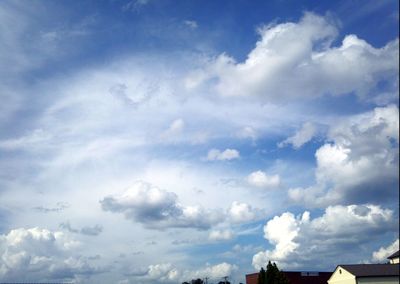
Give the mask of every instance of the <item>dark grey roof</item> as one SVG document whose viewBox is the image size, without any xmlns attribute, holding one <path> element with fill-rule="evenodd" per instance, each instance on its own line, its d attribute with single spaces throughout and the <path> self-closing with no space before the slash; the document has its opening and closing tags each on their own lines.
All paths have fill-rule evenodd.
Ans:
<svg viewBox="0 0 400 284">
<path fill-rule="evenodd" d="M 357 277 L 363 277 L 386 276 L 399 276 L 399 265 L 397 264 L 355 264 L 353 265 L 339 265 L 346 270 Z"/>
<path fill-rule="evenodd" d="M 394 253 L 387 258 L 390 259 L 391 259 L 399 257 L 399 253 L 400 251 L 398 251 Z"/>
</svg>

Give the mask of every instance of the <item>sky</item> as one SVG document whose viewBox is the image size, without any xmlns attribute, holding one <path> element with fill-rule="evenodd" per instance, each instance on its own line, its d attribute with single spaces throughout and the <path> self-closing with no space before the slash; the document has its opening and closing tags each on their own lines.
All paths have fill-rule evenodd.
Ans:
<svg viewBox="0 0 400 284">
<path fill-rule="evenodd" d="M 398 1 L 310 1 L 306 0 L 232 1 L 111 0 L 91 1 L 14 1 L 2 0 L 0 8 L 0 281 L 67 281 L 75 283 L 178 283 L 208 277 L 210 283 L 216 283 L 226 276 L 234 283 L 245 282 L 245 274 L 256 272 L 271 259 L 283 270 L 306 271 L 333 271 L 338 264 L 361 263 L 385 263 L 386 257 L 399 249 L 399 12 Z"/>
</svg>

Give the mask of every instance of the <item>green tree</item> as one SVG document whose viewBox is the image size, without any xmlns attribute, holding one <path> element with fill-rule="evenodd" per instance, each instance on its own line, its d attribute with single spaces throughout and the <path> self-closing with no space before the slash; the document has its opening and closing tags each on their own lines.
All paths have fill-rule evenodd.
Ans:
<svg viewBox="0 0 400 284">
<path fill-rule="evenodd" d="M 273 263 L 274 270 L 276 274 L 275 275 L 275 280 L 274 284 L 289 284 L 289 281 L 283 272 L 279 270 L 279 269 L 276 264 L 277 263 Z"/>
<path fill-rule="evenodd" d="M 266 274 L 266 273 L 264 269 L 265 268 L 261 268 L 261 269 L 258 275 L 258 283 L 256 284 L 265 284 L 266 282 L 266 278 L 265 280 Z"/>
<path fill-rule="evenodd" d="M 271 263 L 271 261 L 269 261 L 265 271 L 262 267 L 261 269 L 258 276 L 258 284 L 290 284 L 288 280 L 282 271 L 280 271 L 276 264 L 277 263 Z"/>
</svg>

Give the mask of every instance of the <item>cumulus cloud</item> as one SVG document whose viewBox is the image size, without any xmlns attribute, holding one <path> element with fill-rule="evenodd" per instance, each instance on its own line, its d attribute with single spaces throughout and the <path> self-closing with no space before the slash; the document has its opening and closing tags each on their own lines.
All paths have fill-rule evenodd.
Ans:
<svg viewBox="0 0 400 284">
<path fill-rule="evenodd" d="M 280 183 L 280 179 L 279 175 L 275 174 L 276 175 L 268 175 L 264 172 L 260 170 L 253 172 L 247 177 L 247 182 L 251 185 L 255 187 L 261 188 L 272 189 L 279 187 Z"/>
<path fill-rule="evenodd" d="M 327 17 L 322 17 L 312 13 L 306 13 L 298 23 L 286 23 L 265 26 L 259 29 L 260 38 L 257 42 L 255 47 L 247 56 L 246 61 L 236 63 L 235 59 L 225 54 L 218 56 L 211 64 L 187 79 L 191 89 L 209 79 L 216 79 L 215 90 L 223 96 L 258 96 L 266 100 L 275 101 L 306 97 L 311 98 L 327 94 L 336 95 L 355 93 L 361 97 L 365 97 L 383 81 L 388 83 L 390 91 L 395 91 L 398 71 L 399 44 L 397 39 L 380 48 L 376 48 L 354 35 L 347 35 L 340 46 L 332 46 L 332 42 L 337 38 L 338 32 L 337 26 Z"/>
<path fill-rule="evenodd" d="M 176 281 L 179 274 L 178 270 L 177 269 L 172 267 L 173 266 L 169 263 L 165 264 L 162 264 L 150 265 L 147 274 L 148 278 L 159 281 L 163 282 Z"/>
<path fill-rule="evenodd" d="M 125 217 L 134 221 L 141 223 L 149 228 L 158 229 L 172 227 L 206 229 L 213 225 L 222 221 L 225 216 L 217 210 L 208 210 L 199 206 L 184 206 L 179 203 L 177 194 L 163 190 L 144 182 L 137 182 L 128 188 L 120 195 L 109 196 L 100 201 L 103 210 L 107 211 L 124 213 Z"/>
<path fill-rule="evenodd" d="M 171 159 L 171 152 L 160 140 L 160 134 L 167 130 L 171 137 L 183 134 L 185 142 L 191 141 L 190 134 L 198 141 L 206 141 L 210 139 L 263 138 L 269 135 L 271 129 L 286 129 L 288 120 L 296 120 L 298 113 L 276 108 L 269 104 L 261 105 L 253 101 L 211 100 L 203 93 L 214 94 L 212 89 L 189 96 L 178 86 L 183 71 L 178 68 L 192 65 L 172 56 L 167 60 L 161 56 L 150 60 L 147 53 L 143 59 L 122 57 L 120 61 L 103 60 L 101 65 L 79 70 L 72 68 L 69 75 L 46 77 L 52 71 L 39 72 L 40 80 L 29 80 L 24 84 L 17 84 L 19 96 L 1 87 L 0 121 L 5 125 L 0 143 L 2 172 L 1 176 L 2 202 L 9 209 L 8 201 L 24 200 L 31 209 L 37 188 L 54 196 L 65 194 L 70 200 L 96 196 L 112 183 L 123 183 L 126 176 L 140 178 L 153 157 Z M 216 79 L 209 81 L 219 94 L 229 96 L 235 92 L 275 99 L 297 96 L 315 97 L 325 91 L 337 94 L 354 89 L 361 97 L 365 91 L 360 86 L 373 87 L 376 77 L 382 75 L 383 87 L 393 70 L 387 62 L 396 62 L 396 41 L 379 50 L 354 37 L 348 37 L 346 42 L 336 47 L 326 47 L 336 32 L 332 24 L 320 17 L 306 17 L 300 22 L 265 27 L 260 30 L 260 40 L 245 62 L 241 63 L 222 55 L 210 64 Z M 146 189 L 107 196 L 101 201 L 102 209 L 117 212 L 150 228 L 186 227 L 208 229 L 223 219 L 217 211 L 195 206 L 182 205 L 175 193 L 152 189 L 151 185 Z M 0 60 L 6 67 L 0 73 L 18 73 L 52 60 L 45 54 L 26 45 L 26 37 L 33 38 L 31 21 L 27 22 L 17 15 L 41 19 L 40 13 L 30 13 L 30 5 L 4 3 L 0 8 L 1 19 L 0 38 L 9 44 L 0 46 Z M 84 258 L 74 257 L 64 262 L 65 251 L 59 245 L 51 255 L 49 262 L 61 264 L 53 270 L 54 274 L 76 275 L 100 271 Z M 209 200 L 215 205 L 226 192 L 227 186 L 211 186 L 224 173 L 224 169 L 204 178 L 208 182 L 198 185 L 205 193 L 195 196 L 204 204 Z M 229 221 L 236 223 L 251 221 L 257 214 L 251 203 L 234 202 L 225 214 Z M 238 150 L 221 148 L 214 156 L 214 160 L 227 160 L 241 157 Z M 66 228 L 66 231 L 92 235 L 102 232 L 99 225 L 81 227 Z M 101 249 L 106 253 L 114 250 L 98 246 L 97 241 L 108 237 L 104 235 L 90 239 L 97 242 L 89 245 L 83 250 Z M 161 241 L 150 247 L 155 253 L 150 251 L 140 258 L 164 254 Z M 330 83 L 328 73 L 341 68 L 343 75 Z M 167 275 L 174 267 L 153 267 L 153 275 L 164 268 L 166 281 L 173 278 Z M 48 41 L 59 36 L 35 26 Z M 41 212 L 57 212 L 58 206 L 45 206 L 34 209 Z M 230 190 L 229 200 L 242 200 L 242 192 Z M 313 45 L 307 51 L 295 56 L 307 40 Z M 44 222 L 52 222 L 55 214 L 40 214 Z M 32 252 L 32 247 L 12 253 L 13 260 L 27 251 Z M 130 1 L 131 9 L 150 1 Z M 0 215 L 8 223 L 12 223 L 14 208 L 9 216 Z M 33 256 L 27 266 L 32 267 L 41 261 Z M 145 239 L 147 231 L 137 227 L 137 232 Z M 95 215 L 100 213 L 88 207 L 83 211 Z M 364 82 L 353 84 L 358 76 L 362 77 Z M 15 7 L 13 14 L 2 7 Z M 22 192 L 14 185 L 16 180 L 21 184 Z M 14 103 L 22 108 L 14 114 Z M 120 247 L 129 247 L 128 243 L 123 239 Z M 34 217 L 28 216 L 26 222 L 35 222 Z M 222 147 L 210 144 L 203 154 L 213 147 Z M 81 214 L 73 210 L 68 210 L 68 214 Z M 219 270 L 226 270 L 230 266 L 222 265 Z M 313 70 L 328 66 L 323 72 Z M 277 56 L 267 60 L 278 49 Z M 194 197 L 187 193 L 185 201 Z M 20 151 L 17 156 L 8 151 Z M 324 24 L 328 31 L 320 31 Z M 307 29 L 313 29 L 310 33 L 302 33 Z M 354 196 L 364 196 L 356 191 Z M 46 264 L 45 272 L 52 266 Z M 42 149 L 41 153 L 34 152 L 38 148 Z M 241 133 L 233 137 L 239 128 Z M 329 180 L 322 185 L 330 186 Z M 335 63 L 336 57 L 343 60 Z M 370 78 L 371 86 L 365 83 Z M 73 235 L 79 238 L 88 239 L 79 235 Z M 184 239 L 193 239 L 183 234 Z M 315 31 L 316 37 L 310 40 Z M 28 261 L 21 257 L 21 262 Z M 332 62 L 326 63 L 330 57 Z"/>
<path fill-rule="evenodd" d="M 235 149 L 226 149 L 223 151 L 216 149 L 210 149 L 207 155 L 207 160 L 212 161 L 216 161 L 216 160 L 220 161 L 238 159 L 240 156 L 240 152 Z"/>
<path fill-rule="evenodd" d="M 356 259 L 349 258 L 349 250 L 353 249 L 358 257 L 361 253 L 360 248 L 370 242 L 375 238 L 390 232 L 396 232 L 396 221 L 391 210 L 382 208 L 379 206 L 367 204 L 368 205 L 330 206 L 327 208 L 322 216 L 312 219 L 308 210 L 301 215 L 297 216 L 289 212 L 286 212 L 269 220 L 264 227 L 264 236 L 273 247 L 272 250 L 261 251 L 253 256 L 253 266 L 258 269 L 266 264 L 269 260 L 279 262 L 285 267 L 295 267 L 300 264 L 304 267 L 312 263 L 322 265 L 332 263 L 336 263 L 338 258 L 342 261 L 360 261 Z M 345 249 L 348 256 L 342 256 Z"/>
<path fill-rule="evenodd" d="M 212 230 L 209 234 L 209 240 L 214 241 L 224 241 L 233 239 L 234 235 L 233 231 L 229 230 L 230 229 L 226 229 L 224 230 Z"/>
<path fill-rule="evenodd" d="M 255 209 L 250 205 L 246 203 L 242 203 L 237 201 L 234 201 L 231 205 L 228 211 L 229 216 L 232 222 L 236 223 L 240 223 L 252 221 L 256 219 L 260 214 L 260 210 Z"/>
<path fill-rule="evenodd" d="M 189 281 L 193 279 L 208 277 L 210 279 L 220 279 L 225 276 L 229 276 L 239 268 L 235 265 L 224 262 L 218 264 L 212 265 L 208 265 L 204 267 L 197 270 L 191 270 L 179 269 L 174 265 L 170 263 L 151 264 L 147 268 L 137 269 L 132 273 L 128 273 L 127 275 L 135 276 L 135 280 L 130 283 L 134 283 L 139 280 L 139 281 L 147 283 L 153 283 L 153 281 L 157 281 L 157 283 L 176 283 L 185 281 Z"/>
<path fill-rule="evenodd" d="M 315 173 L 316 183 L 309 188 L 293 188 L 289 190 L 289 196 L 293 201 L 311 206 L 325 206 L 331 204 L 372 202 L 378 200 L 387 201 L 398 195 L 399 169 L 398 149 L 399 141 L 399 112 L 397 106 L 391 105 L 386 107 L 376 108 L 373 111 L 349 118 L 331 128 L 328 135 L 330 142 L 325 144 L 316 151 L 317 167 Z"/>
<path fill-rule="evenodd" d="M 191 273 L 187 273 L 192 275 L 191 279 L 204 278 L 202 277 L 207 276 L 213 279 L 219 279 L 222 277 L 229 276 L 233 275 L 231 274 L 239 268 L 235 265 L 224 262 L 219 264 L 208 266 L 205 268 L 195 271 Z"/>
<path fill-rule="evenodd" d="M 104 272 L 104 268 L 97 267 L 90 264 L 87 258 L 80 256 L 74 256 L 73 251 L 79 244 L 77 241 L 68 238 L 64 233 L 56 231 L 54 232 L 36 227 L 28 229 L 21 228 L 12 230 L 7 234 L 0 236 L 0 279 L 4 281 L 15 281 L 15 279 L 30 281 L 41 280 L 45 279 L 49 280 L 53 279 L 70 280 L 83 275 L 89 276 L 93 274 Z"/>
<path fill-rule="evenodd" d="M 298 149 L 311 140 L 314 136 L 316 132 L 316 128 L 313 123 L 307 122 L 302 125 L 302 126 L 293 136 L 289 137 L 283 141 L 277 144 L 281 148 L 291 144 L 294 149 Z"/>
<path fill-rule="evenodd" d="M 391 255 L 399 250 L 399 239 L 396 239 L 393 243 L 386 247 L 381 247 L 378 251 L 374 251 L 372 255 L 372 261 L 375 262 L 387 262 L 388 260 L 387 258 Z"/>
</svg>

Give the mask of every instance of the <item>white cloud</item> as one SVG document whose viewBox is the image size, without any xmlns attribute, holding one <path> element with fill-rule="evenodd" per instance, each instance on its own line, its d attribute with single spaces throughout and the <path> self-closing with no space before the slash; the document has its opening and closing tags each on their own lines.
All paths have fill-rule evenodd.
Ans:
<svg viewBox="0 0 400 284">
<path fill-rule="evenodd" d="M 381 247 L 378 251 L 374 251 L 372 255 L 372 261 L 377 262 L 387 262 L 388 260 L 387 258 L 391 255 L 399 250 L 399 239 L 396 239 L 393 243 L 386 247 Z"/>
<path fill-rule="evenodd" d="M 167 129 L 161 133 L 160 137 L 159 142 L 155 139 L 148 143 L 153 143 L 155 142 L 165 144 L 171 144 L 186 143 L 188 142 L 192 144 L 200 144 L 205 142 L 208 138 L 206 133 L 202 132 L 190 132 L 185 131 L 186 123 L 182 118 L 178 118 L 173 120 Z"/>
<path fill-rule="evenodd" d="M 236 133 L 236 137 L 244 139 L 249 138 L 254 141 L 256 140 L 258 136 L 256 130 L 252 127 L 248 126 L 246 126 L 242 128 Z"/>
<path fill-rule="evenodd" d="M 246 203 L 242 203 L 237 201 L 234 201 L 228 211 L 228 213 L 232 221 L 236 223 L 239 223 L 251 221 L 252 221 L 259 216 L 256 215 L 259 215 L 257 211 L 258 210 L 253 209 L 252 206 Z"/>
<path fill-rule="evenodd" d="M 30 58 L 27 51 L 31 51 L 35 49 L 35 42 L 26 49 L 24 47 L 24 36 L 31 31 L 31 26 L 38 25 L 30 19 L 29 14 L 37 14 L 37 5 L 27 6 L 16 3 L 3 3 L 0 6 L 0 39 L 4 44 L 0 48 L 0 58 L 1 66 L 7 66 L 7 68 L 0 69 L 0 74 L 3 74 L 7 69 L 11 73 L 17 73 L 33 67 L 35 65 L 42 59 L 43 51 L 39 51 L 34 58 Z"/>
<path fill-rule="evenodd" d="M 78 242 L 68 238 L 63 232 L 54 232 L 36 227 L 28 229 L 21 228 L 12 230 L 7 235 L 0 235 L 0 279 L 6 281 L 11 281 L 16 279 L 32 281 L 46 279 L 74 279 L 80 275 L 90 275 L 103 272 L 105 270 L 91 265 L 87 259 L 75 253 L 76 257 L 72 251 L 79 246 Z"/>
<path fill-rule="evenodd" d="M 207 160 L 212 161 L 218 160 L 220 161 L 238 159 L 240 156 L 240 152 L 235 149 L 226 149 L 223 151 L 221 151 L 217 149 L 210 149 L 207 155 Z"/>
<path fill-rule="evenodd" d="M 84 235 L 95 236 L 99 235 L 103 231 L 103 227 L 100 225 L 96 225 L 92 226 L 85 226 L 81 228 L 80 233 Z"/>
<path fill-rule="evenodd" d="M 6 213 L 0 210 L 0 227 L 4 228 L 11 224 L 34 226 L 40 218 L 40 224 L 58 224 L 60 215 L 41 212 L 59 212 L 58 208 L 49 206 L 59 200 L 67 200 L 72 207 L 62 212 L 66 219 L 77 220 L 83 216 L 93 225 L 101 221 L 105 229 L 99 236 L 90 240 L 79 253 L 92 252 L 110 255 L 119 250 L 128 253 L 132 245 L 128 237 L 134 233 L 137 237 L 134 246 L 143 246 L 142 240 L 155 235 L 161 240 L 149 249 L 135 248 L 136 251 L 146 251 L 146 255 L 134 256 L 129 261 L 147 264 L 149 259 L 160 261 L 172 261 L 186 253 L 181 251 L 175 255 L 162 242 L 170 244 L 170 233 L 180 232 L 183 239 L 196 239 L 197 234 L 207 239 L 207 231 L 182 230 L 148 231 L 145 226 L 160 229 L 172 227 L 209 228 L 221 220 L 234 223 L 251 222 L 258 211 L 251 206 L 276 207 L 280 203 L 251 196 L 238 185 L 234 190 L 218 182 L 218 178 L 233 177 L 239 173 L 237 168 L 226 169 L 225 164 L 197 164 L 192 154 L 200 153 L 193 143 L 208 143 L 200 151 L 221 147 L 212 142 L 238 138 L 271 139 L 286 132 L 287 126 L 307 119 L 297 120 L 303 113 L 294 106 L 277 107 L 272 104 L 261 104 L 256 100 L 226 98 L 215 100 L 213 91 L 187 93 L 182 87 L 180 80 L 195 60 L 169 54 L 160 56 L 144 52 L 144 57 L 121 56 L 119 61 L 102 60 L 101 64 L 88 68 L 72 64 L 70 70 L 58 75 L 50 70 L 54 63 L 43 43 L 57 47 L 64 43 L 63 38 L 67 33 L 54 27 L 50 30 L 34 24 L 44 18 L 38 13 L 32 13 L 31 6 L 8 1 L 0 3 L 0 37 L 6 45 L 0 46 L 0 61 L 3 67 L 0 85 L 1 157 L 0 182 L 2 190 L 1 208 L 6 208 Z M 112 190 L 137 179 L 152 180 L 166 190 L 144 191 L 140 194 L 117 194 Z M 72 275 L 96 270 L 86 258 L 74 256 L 57 270 L 58 276 L 63 271 Z M 9 78 L 36 68 L 43 64 L 51 64 L 22 84 L 1 85 Z M 225 73 L 228 65 L 221 56 L 220 61 L 209 64 L 222 79 L 220 93 L 228 95 L 222 88 L 231 74 Z M 121 213 L 140 224 L 129 224 L 120 216 L 99 211 L 98 200 L 109 195 L 109 210 Z M 192 161 L 185 166 L 192 168 L 190 177 L 183 171 L 177 170 L 172 179 L 170 174 L 177 164 L 188 158 Z M 255 62 L 259 72 L 244 63 L 256 85 L 263 83 L 253 76 L 271 65 Z M 75 230 L 88 234 L 98 234 L 101 226 L 85 226 L 81 222 Z M 240 157 L 238 150 L 225 152 L 223 147 L 215 158 L 227 159 Z M 273 70 L 279 78 L 303 81 L 314 79 L 290 75 L 284 76 Z M 148 171 L 156 156 L 164 162 L 157 170 Z M 69 258 L 58 250 L 54 254 L 57 263 Z M 261 30 L 260 47 L 263 52 L 261 41 L 274 27 Z M 184 153 L 176 141 L 191 144 Z M 243 235 L 256 232 L 255 228 L 242 228 Z M 155 267 L 154 271 L 165 269 L 174 275 L 173 267 Z M 235 199 L 230 208 L 217 209 L 222 199 L 228 207 Z M 392 50 L 372 49 L 380 52 L 379 59 Z M 246 89 L 249 95 L 259 93 L 255 85 L 253 89 Z M 280 26 L 283 32 L 299 23 Z M 45 200 L 49 200 L 33 211 L 29 209 Z M 85 50 L 79 42 L 73 41 L 76 49 Z M 130 1 L 134 4 L 145 5 L 149 1 Z M 24 254 L 21 249 L 12 257 L 16 259 Z M 161 136 L 166 130 L 170 135 L 171 141 Z M 260 153 L 253 147 L 254 157 L 258 160 Z M 25 44 L 27 36 L 32 39 L 30 47 Z M 281 96 L 280 92 L 271 92 L 267 96 Z M 39 31 L 41 39 L 36 39 L 33 30 Z M 76 238 L 83 240 L 89 239 L 77 233 Z M 65 61 L 57 56 L 57 66 Z M 247 79 L 242 75 L 237 84 Z M 3 7 L 14 7 L 11 12 Z M 272 81 L 266 80 L 266 89 Z M 309 89 L 304 89 L 306 95 L 310 95 Z M 110 246 L 109 238 L 116 241 Z M 120 232 L 118 238 L 112 231 Z M 154 211 L 148 213 L 146 206 Z M 105 261 L 120 261 L 113 258 Z M 297 70 L 291 66 L 286 70 Z M 24 17 L 32 17 L 30 22 Z M 235 64 L 233 70 L 241 65 Z M 17 150 L 18 154 L 8 152 Z"/>
<path fill-rule="evenodd" d="M 322 265 L 337 263 L 338 257 L 341 262 L 352 259 L 349 247 L 356 243 L 358 244 L 352 248 L 357 252 L 355 256 L 361 255 L 360 247 L 370 242 L 377 236 L 396 231 L 396 222 L 393 217 L 393 211 L 374 205 L 356 205 L 342 206 L 328 206 L 322 216 L 312 219 L 310 217 L 310 213 L 306 211 L 300 216 L 296 216 L 290 212 L 286 212 L 269 220 L 264 227 L 264 236 L 274 248 L 271 250 L 261 251 L 253 256 L 253 266 L 258 269 L 266 264 L 268 260 L 280 262 L 284 268 L 300 265 L 305 266 L 311 263 Z M 348 256 L 342 256 L 345 250 Z"/>
<path fill-rule="evenodd" d="M 109 196 L 100 201 L 103 210 L 107 211 L 124 213 L 125 217 L 134 221 L 141 223 L 147 227 L 156 229 L 173 227 L 188 228 L 206 229 L 213 225 L 222 221 L 225 216 L 217 210 L 208 210 L 198 206 L 183 206 L 178 203 L 178 196 L 174 193 L 163 190 L 144 182 L 137 182 L 128 188 L 120 195 Z"/>
<path fill-rule="evenodd" d="M 235 265 L 224 262 L 222 262 L 222 263 L 210 266 L 208 266 L 202 269 L 192 272 L 187 273 L 189 277 L 186 279 L 192 279 L 203 278 L 206 276 L 213 279 L 220 279 L 223 277 L 227 276 L 231 276 L 233 272 L 237 270 L 239 268 Z"/>
<path fill-rule="evenodd" d="M 186 20 L 185 19 L 184 24 L 190 28 L 190 29 L 194 29 L 198 28 L 198 23 L 196 21 L 190 20 Z"/>
<path fill-rule="evenodd" d="M 275 174 L 276 175 L 268 175 L 264 172 L 259 170 L 259 171 L 252 172 L 247 178 L 248 183 L 253 186 L 261 188 L 272 189 L 276 188 L 280 186 L 280 179 L 279 175 Z"/>
<path fill-rule="evenodd" d="M 40 144 L 49 141 L 52 137 L 53 136 L 41 129 L 36 129 L 29 134 L 28 135 L 13 139 L 11 139 L 0 141 L 0 148 L 2 148 L 8 150 L 22 149 L 30 147 L 34 147 L 38 144 Z"/>
<path fill-rule="evenodd" d="M 72 227 L 69 222 L 64 222 L 59 225 L 59 227 L 66 230 L 71 233 L 79 233 L 84 235 L 93 236 L 97 236 L 102 233 L 103 229 L 103 227 L 102 226 L 97 224 L 93 226 L 85 226 L 83 227 L 79 230 Z"/>
<path fill-rule="evenodd" d="M 316 132 L 316 128 L 313 123 L 307 122 L 302 125 L 302 126 L 293 136 L 289 137 L 283 141 L 279 143 L 278 142 L 278 147 L 284 147 L 287 145 L 291 144 L 294 149 L 298 149 L 311 140 L 314 136 Z"/>
<path fill-rule="evenodd" d="M 173 133 L 180 132 L 183 130 L 184 126 L 184 121 L 181 119 L 177 119 L 173 121 L 168 130 L 169 131 Z"/>
<path fill-rule="evenodd" d="M 264 266 L 270 260 L 279 261 L 287 258 L 287 257 L 300 245 L 293 240 L 299 235 L 299 226 L 301 221 L 297 220 L 293 214 L 287 212 L 279 216 L 275 216 L 272 220 L 268 221 L 264 228 L 264 236 L 271 244 L 275 246 L 275 250 L 271 251 L 260 252 L 253 256 L 253 264 L 257 270 Z"/>
<path fill-rule="evenodd" d="M 25 73 L 43 67 L 46 63 L 55 59 L 65 59 L 66 56 L 74 53 L 76 47 L 83 42 L 78 38 L 88 34 L 94 19 L 89 16 L 77 18 L 72 24 L 65 24 L 61 25 L 52 21 L 51 16 L 43 13 L 44 3 L 37 2 L 26 5 L 23 3 L 1 1 L 0 6 L 0 42 L 4 43 L 0 47 L 0 74 L 1 78 L 0 83 L 0 88 L 10 83 L 17 84 L 26 85 L 25 78 Z M 51 9 L 54 13 L 58 12 L 56 6 L 48 4 L 46 8 Z M 76 44 L 71 45 L 69 41 L 73 41 Z M 27 44 L 27 37 L 29 37 L 29 44 Z M 8 74 L 7 78 L 3 74 Z M 15 95 L 20 96 L 17 92 Z"/>
<path fill-rule="evenodd" d="M 228 229 L 224 229 L 226 230 L 212 230 L 209 234 L 209 240 L 214 241 L 224 241 L 233 239 L 234 235 L 233 231 Z"/>
<path fill-rule="evenodd" d="M 122 6 L 122 10 L 125 11 L 131 11 L 136 12 L 140 11 L 141 8 L 146 5 L 151 1 L 149 0 L 131 0 Z"/>
<path fill-rule="evenodd" d="M 249 245 L 245 245 L 235 244 L 232 248 L 232 250 L 233 252 L 238 254 L 239 256 L 239 257 L 244 254 L 250 253 L 254 253 L 256 251 L 260 250 L 261 247 L 259 246 L 255 246 L 251 244 Z"/>
<path fill-rule="evenodd" d="M 185 121 L 184 123 L 183 119 L 179 118 L 179 119 L 174 120 L 168 128 L 162 135 L 162 138 L 170 140 L 176 140 L 177 136 L 179 136 L 182 132 L 183 131 L 185 126 Z"/>
<path fill-rule="evenodd" d="M 150 279 L 155 280 L 162 282 L 165 282 L 176 281 L 179 274 L 179 273 L 176 268 L 175 268 L 169 263 L 165 263 L 167 264 L 162 264 L 150 265 L 148 270 L 147 275 Z"/>
<path fill-rule="evenodd" d="M 290 98 L 316 97 L 328 94 L 337 95 L 348 94 L 354 92 L 361 97 L 372 95 L 370 91 L 375 88 L 383 80 L 389 83 L 391 92 L 396 90 L 391 83 L 398 80 L 398 40 L 394 40 L 381 48 L 375 48 L 363 40 L 354 35 L 345 36 L 340 47 L 333 47 L 332 42 L 336 39 L 338 32 L 336 25 L 332 23 L 328 17 L 321 17 L 311 13 L 306 13 L 298 23 L 287 23 L 265 26 L 259 30 L 260 38 L 255 47 L 248 55 L 244 62 L 236 62 L 235 59 L 225 54 L 221 54 L 208 66 L 194 74 L 194 79 L 188 78 L 191 89 L 205 80 L 217 78 L 215 88 L 217 92 L 224 96 L 261 96 L 264 100 L 275 101 L 286 101 Z"/>
<path fill-rule="evenodd" d="M 138 276 L 135 277 L 134 283 L 138 281 L 143 281 L 146 283 L 153 283 L 153 281 L 157 281 L 157 283 L 175 283 L 179 282 L 188 281 L 199 278 L 202 279 L 206 277 L 213 279 L 220 279 L 221 277 L 233 275 L 231 274 L 239 268 L 235 265 L 224 262 L 218 264 L 212 265 L 207 265 L 206 267 L 196 270 L 178 269 L 174 264 L 168 263 L 155 264 L 149 265 L 145 273 L 138 273 Z"/>
<path fill-rule="evenodd" d="M 324 144 L 316 152 L 317 167 L 315 172 L 316 184 L 308 188 L 293 188 L 289 190 L 289 196 L 293 201 L 307 204 L 309 206 L 325 206 L 330 204 L 371 202 L 377 199 L 386 200 L 396 196 L 399 178 L 398 173 L 398 157 L 399 129 L 398 110 L 397 106 L 391 105 L 383 108 L 376 108 L 372 111 L 364 114 L 348 118 L 331 129 L 329 133 L 329 139 L 333 142 Z"/>
</svg>

